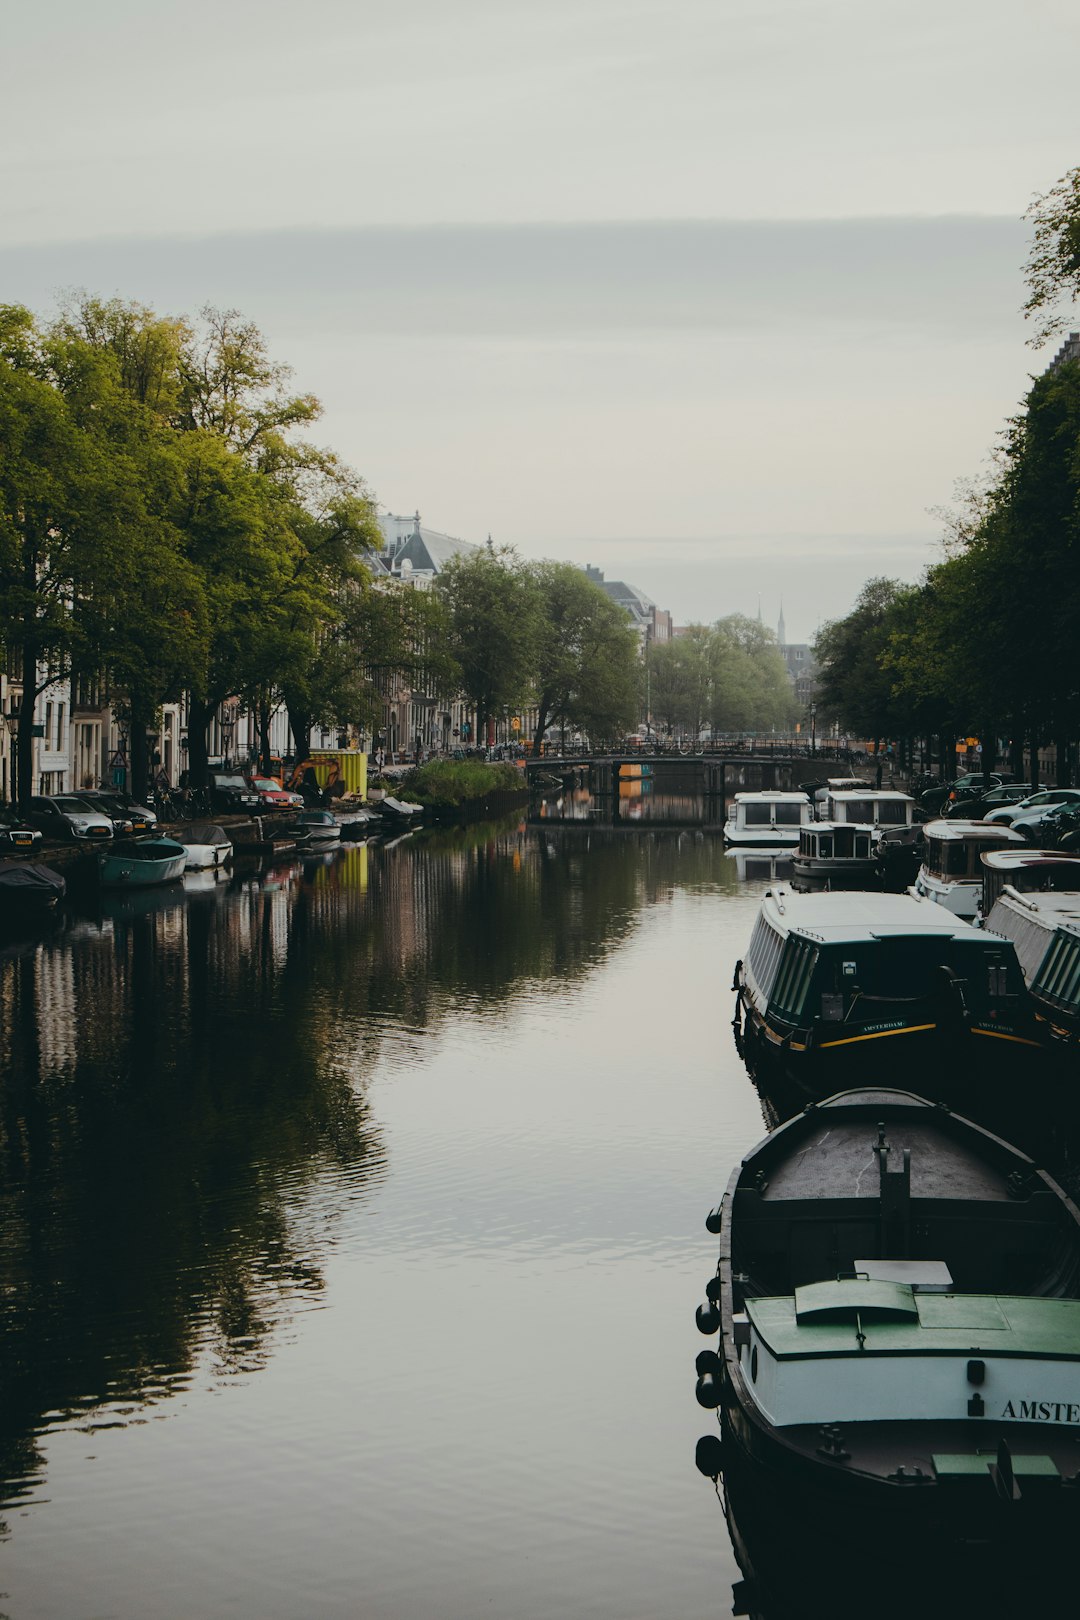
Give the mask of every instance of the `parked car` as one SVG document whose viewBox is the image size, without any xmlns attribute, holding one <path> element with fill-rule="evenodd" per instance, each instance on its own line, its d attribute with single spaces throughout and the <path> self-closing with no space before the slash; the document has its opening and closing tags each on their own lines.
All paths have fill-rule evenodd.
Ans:
<svg viewBox="0 0 1080 1620">
<path fill-rule="evenodd" d="M 974 797 L 978 793 L 1003 784 L 1007 780 L 1004 773 L 967 773 L 949 782 L 941 783 L 928 789 L 920 796 L 919 807 L 929 814 L 939 815 L 947 802 Z"/>
<path fill-rule="evenodd" d="M 42 842 L 42 833 L 30 825 L 14 811 L 6 811 L 0 814 L 0 851 L 5 852 L 17 850 L 24 852 L 36 850 Z"/>
<path fill-rule="evenodd" d="M 77 796 L 104 813 L 117 817 L 123 817 L 131 822 L 134 833 L 138 834 L 156 830 L 158 818 L 155 811 L 134 799 L 130 794 L 118 789 L 88 789 L 80 791 Z"/>
<path fill-rule="evenodd" d="M 1012 806 L 999 807 L 985 817 L 986 820 L 1007 825 L 1016 825 L 1033 817 L 1037 822 L 1042 811 L 1051 806 L 1067 803 L 1080 803 L 1080 789 L 1054 788 L 1033 792 Z"/>
<path fill-rule="evenodd" d="M 209 787 L 211 807 L 215 814 L 246 814 L 258 809 L 260 805 L 259 794 L 253 790 L 243 775 L 238 772 L 210 771 L 209 776 Z"/>
<path fill-rule="evenodd" d="M 300 794 L 284 789 L 276 779 L 254 775 L 250 780 L 250 788 L 257 793 L 260 807 L 268 809 L 283 809 L 304 808 L 304 797 Z"/>
<path fill-rule="evenodd" d="M 1080 801 L 1080 793 L 1072 789 L 1070 798 L 1034 807 L 1027 813 L 1015 817 L 1011 825 L 1013 830 L 1032 843 L 1039 844 L 1045 841 L 1049 848 L 1055 846 L 1062 831 L 1061 813 L 1075 807 Z"/>
<path fill-rule="evenodd" d="M 118 806 L 92 799 L 88 790 L 69 797 L 77 800 L 89 810 L 106 816 L 110 819 L 114 838 L 129 837 L 135 829 L 132 818 Z"/>
<path fill-rule="evenodd" d="M 99 843 L 112 841 L 113 835 L 113 820 L 101 812 L 92 809 L 76 795 L 52 795 L 31 797 L 28 818 L 47 838 Z"/>
<path fill-rule="evenodd" d="M 1052 847 L 1068 852 L 1080 852 L 1080 805 L 1075 804 L 1058 806 L 1049 830 L 1055 841 Z"/>
<path fill-rule="evenodd" d="M 1015 805 L 1036 791 L 1031 783 L 1009 783 L 990 788 L 971 797 L 947 801 L 943 809 L 944 816 L 961 816 L 966 819 L 985 818 L 992 812 Z"/>
</svg>

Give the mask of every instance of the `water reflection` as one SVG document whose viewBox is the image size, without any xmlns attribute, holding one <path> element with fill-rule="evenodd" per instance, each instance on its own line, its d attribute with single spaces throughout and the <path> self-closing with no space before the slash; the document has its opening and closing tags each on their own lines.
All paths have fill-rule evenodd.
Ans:
<svg viewBox="0 0 1080 1620">
<path fill-rule="evenodd" d="M 707 1239 L 698 1218 L 741 1148 L 761 1134 L 757 1100 L 729 1046 L 727 987 L 755 905 L 718 838 L 702 828 L 551 822 L 430 833 L 191 880 L 166 892 L 105 898 L 0 955 L 0 1039 L 8 1056 L 0 1115 L 0 1378 L 6 1394 L 0 1448 L 10 1587 L 26 1620 L 84 1609 L 132 1620 L 234 1611 L 235 1559 L 259 1574 L 259 1613 L 284 1620 L 298 1613 L 473 1616 L 478 1609 L 630 1615 L 644 1590 L 652 1613 L 694 1604 L 715 1586 L 718 1550 L 689 1460 L 698 1420 L 684 1382 L 688 1316 Z M 539 1582 L 522 1601 L 521 1556 L 535 1555 Z M 640 1319 L 630 1335 L 611 1329 L 630 1298 Z M 666 1560 L 645 1567 L 651 1535 L 661 1535 Z M 124 1557 L 108 1556 L 122 1522 Z"/>
</svg>

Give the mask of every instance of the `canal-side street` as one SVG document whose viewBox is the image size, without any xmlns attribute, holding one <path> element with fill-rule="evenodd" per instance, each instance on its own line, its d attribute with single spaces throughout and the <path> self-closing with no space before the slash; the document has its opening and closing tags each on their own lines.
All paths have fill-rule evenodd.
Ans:
<svg viewBox="0 0 1080 1620">
<path fill-rule="evenodd" d="M 11 943 L 0 965 L 1 1036 L 15 1063 L 3 1114 L 4 1286 L 0 1352 L 5 1392 L 3 1610 L 13 1620 L 177 1620 L 181 1616 L 620 1616 L 724 1612 L 736 1571 L 717 1498 L 692 1465 L 703 1416 L 693 1400 L 694 1309 L 715 1253 L 702 1222 L 739 1154 L 763 1133 L 759 1103 L 731 1044 L 729 984 L 764 884 L 739 882 L 736 861 L 709 835 L 525 827 L 514 822 L 283 866 L 261 876 L 110 904 L 32 945 Z"/>
</svg>

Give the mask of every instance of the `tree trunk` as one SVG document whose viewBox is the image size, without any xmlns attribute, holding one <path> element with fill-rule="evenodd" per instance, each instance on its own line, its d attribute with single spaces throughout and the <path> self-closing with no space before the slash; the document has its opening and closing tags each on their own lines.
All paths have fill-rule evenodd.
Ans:
<svg viewBox="0 0 1080 1620">
<path fill-rule="evenodd" d="M 1030 774 L 1027 779 L 1031 782 L 1033 792 L 1039 788 L 1039 732 L 1033 727 L 1029 741 Z"/>
<path fill-rule="evenodd" d="M 207 736 L 209 724 L 213 713 L 213 706 L 189 694 L 188 705 L 188 752 L 187 759 L 190 785 L 194 788 L 206 788 L 208 784 L 208 755 Z"/>
<path fill-rule="evenodd" d="M 550 706 L 549 696 L 546 692 L 541 698 L 538 711 L 532 750 L 532 757 L 539 758 L 542 754 L 543 739 L 548 725 Z"/>
<path fill-rule="evenodd" d="M 260 772 L 264 775 L 271 775 L 271 745 L 270 741 L 271 705 L 268 699 L 260 698 L 257 707 L 258 730 L 259 736 L 259 752 Z"/>
<path fill-rule="evenodd" d="M 309 757 L 312 720 L 310 713 L 299 707 L 287 704 L 287 712 L 296 763 L 301 763 Z"/>
<path fill-rule="evenodd" d="M 154 774 L 149 756 L 146 732 L 146 716 L 137 712 L 133 702 L 130 723 L 131 792 L 133 797 L 141 802 L 147 801 L 154 784 Z"/>
<path fill-rule="evenodd" d="M 19 724 L 16 749 L 16 772 L 19 809 L 25 814 L 29 808 L 29 800 L 37 788 L 33 780 L 33 743 L 32 730 L 36 696 L 36 682 L 38 647 L 34 642 L 24 642 L 22 647 L 23 667 L 23 687 L 19 713 Z"/>
<path fill-rule="evenodd" d="M 980 729 L 980 735 L 982 739 L 982 758 L 984 775 L 995 772 L 997 763 L 997 738 L 994 730 L 983 725 Z"/>
<path fill-rule="evenodd" d="M 1056 786 L 1061 787 L 1072 786 L 1071 775 L 1068 753 L 1068 737 L 1063 731 L 1059 731 L 1056 742 Z"/>
</svg>

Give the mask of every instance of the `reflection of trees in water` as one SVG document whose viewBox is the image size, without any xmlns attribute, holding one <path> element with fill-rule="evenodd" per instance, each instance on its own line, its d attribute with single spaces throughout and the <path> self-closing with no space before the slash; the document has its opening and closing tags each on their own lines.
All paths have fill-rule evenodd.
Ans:
<svg viewBox="0 0 1080 1620">
<path fill-rule="evenodd" d="M 379 851 L 348 849 L 332 865 L 298 864 L 262 885 L 239 879 L 225 890 L 111 907 L 105 920 L 68 926 L 31 951 L 0 961 L 0 1040 L 9 1060 L 0 1093 L 0 1372 L 6 1407 L 0 1470 L 9 1481 L 25 1480 L 39 1467 L 32 1438 L 44 1414 L 91 1414 L 110 1422 L 124 1403 L 165 1397 L 200 1367 L 222 1377 L 261 1366 L 272 1335 L 298 1302 L 321 1290 L 327 1218 L 382 1172 L 381 1148 L 358 1081 L 389 1030 L 431 1028 L 449 1017 L 503 1011 L 517 989 L 538 980 L 581 978 L 633 930 L 642 905 L 666 899 L 675 887 L 728 881 L 720 846 L 692 835 L 562 837 L 516 825 L 452 830 Z"/>
</svg>

